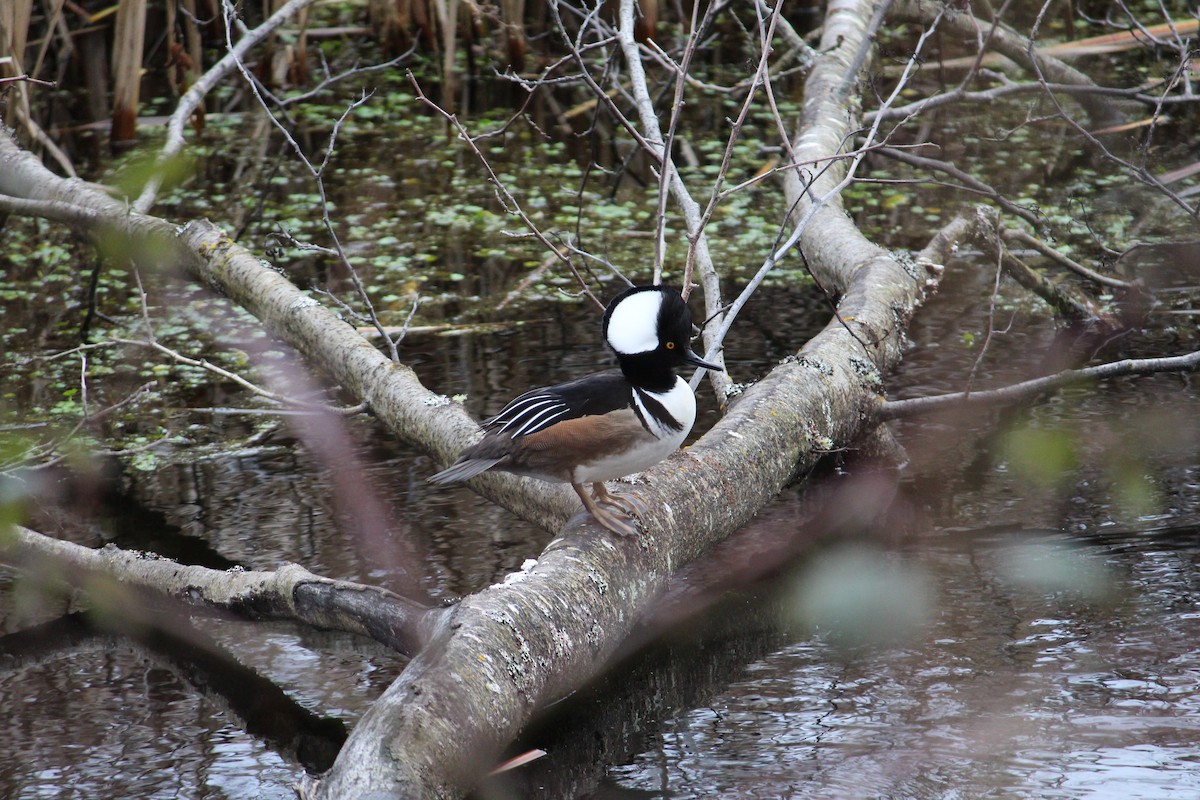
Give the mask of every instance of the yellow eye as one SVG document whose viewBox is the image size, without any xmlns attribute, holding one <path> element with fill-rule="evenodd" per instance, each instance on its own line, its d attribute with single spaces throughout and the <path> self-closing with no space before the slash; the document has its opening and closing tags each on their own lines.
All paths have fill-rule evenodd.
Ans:
<svg viewBox="0 0 1200 800">
<path fill-rule="evenodd" d="M 669 350 L 673 350 L 676 346 L 674 342 L 670 341 L 668 341 L 665 346 Z"/>
</svg>

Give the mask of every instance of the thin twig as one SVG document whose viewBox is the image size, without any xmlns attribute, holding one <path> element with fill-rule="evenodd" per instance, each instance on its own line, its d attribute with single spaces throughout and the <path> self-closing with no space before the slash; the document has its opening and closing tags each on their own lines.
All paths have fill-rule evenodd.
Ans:
<svg viewBox="0 0 1200 800">
<path fill-rule="evenodd" d="M 1188 204 L 1185 199 L 1170 189 L 1144 167 L 1140 167 L 1114 154 L 1109 148 L 1065 110 L 1055 93 L 1046 88 L 1046 95 L 1055 107 L 1060 117 L 1105 158 L 1125 169 L 1137 180 L 1157 190 L 1194 220 L 1200 223 L 1200 206 L 1194 207 Z M 1035 19 L 1027 41 L 1027 53 L 1040 85 L 1048 87 L 1041 60 L 1035 54 L 1035 45 L 1040 28 L 1051 5 L 1051 0 L 1046 0 Z"/>
<path fill-rule="evenodd" d="M 234 70 L 242 68 L 242 60 L 246 53 L 299 11 L 312 4 L 315 0 L 290 0 L 265 21 L 240 39 L 236 44 L 229 42 L 227 54 L 204 73 L 181 98 L 168 124 L 166 140 L 158 158 L 158 163 L 162 164 L 179 153 L 185 144 L 183 134 L 186 124 L 208 93 Z M 161 176 L 156 173 L 147 183 L 142 193 L 133 204 L 133 209 L 140 213 L 146 213 L 154 203 L 162 182 Z"/>
<path fill-rule="evenodd" d="M 58 85 L 56 81 L 50 81 L 34 78 L 26 74 L 8 77 L 0 77 L 0 85 L 18 82 L 22 82 L 29 83 L 50 88 L 57 88 Z"/>
<path fill-rule="evenodd" d="M 987 321 L 987 330 L 982 344 L 973 362 L 966 381 L 966 393 L 971 392 L 977 374 L 984 360 L 996 333 L 995 324 L 996 306 L 1000 291 L 1002 277 L 1004 273 L 1002 253 L 1003 248 L 997 244 L 995 251 L 995 268 L 993 272 L 993 283 L 989 298 Z M 992 215 L 992 224 L 986 234 L 994 240 L 1002 234 L 998 229 L 999 215 Z"/>
<path fill-rule="evenodd" d="M 769 19 L 763 21 L 760 8 L 756 5 L 756 9 L 759 14 L 760 42 L 760 58 L 748 92 L 737 117 L 732 124 L 709 200 L 701 216 L 697 229 L 701 231 L 705 230 L 712 217 L 719 202 L 727 197 L 730 192 L 724 190 L 724 183 L 728 175 L 735 148 L 752 107 L 752 101 L 759 86 L 769 85 L 769 68 L 770 43 L 783 4 L 777 3 Z M 684 271 L 683 290 L 685 298 L 690 290 L 691 281 L 696 259 L 696 244 L 698 237 L 689 236 L 689 247 Z M 777 124 L 781 124 L 776 107 L 772 106 Z M 790 145 L 784 134 L 785 145 L 790 151 Z M 713 311 L 719 316 L 721 311 Z"/>
<path fill-rule="evenodd" d="M 406 75 L 416 94 L 416 99 L 432 109 L 454 127 L 460 138 L 468 146 L 487 172 L 487 181 L 491 183 L 502 206 L 507 213 L 517 216 L 528 230 L 565 266 L 569 269 L 578 282 L 584 295 L 603 310 L 605 306 L 592 292 L 569 256 L 551 242 L 548 238 L 528 216 L 520 204 L 492 169 L 491 165 L 455 114 L 450 113 L 426 96 L 412 72 L 406 70 Z"/>
<path fill-rule="evenodd" d="M 204 359 L 194 359 L 160 343 L 152 337 L 145 339 L 114 338 L 101 342 L 83 344 L 70 349 L 36 358 L 43 361 L 50 361 L 76 354 L 86 353 L 93 350 L 124 346 L 140 347 L 154 350 L 170 358 L 177 363 L 203 369 L 215 375 L 238 385 L 255 395 L 272 402 L 306 411 L 327 413 L 342 416 L 352 416 L 366 410 L 366 404 L 345 407 L 333 406 L 296 399 L 263 388 L 243 377 Z"/>
<path fill-rule="evenodd" d="M 961 188 L 990 198 L 1001 208 L 1035 226 L 1043 225 L 1043 221 L 1038 214 L 1009 200 L 999 191 L 949 162 L 918 155 L 898 148 L 883 147 L 878 150 L 881 155 L 912 166 L 944 173 L 963 183 Z"/>
<path fill-rule="evenodd" d="M 978 407 L 1017 403 L 1078 382 L 1131 375 L 1148 375 L 1169 372 L 1194 372 L 1200 369 L 1200 350 L 1181 356 L 1123 360 L 1081 369 L 1069 370 L 996 389 L 890 401 L 883 405 L 879 413 L 881 421 L 885 421 L 938 412 L 950 408 Z"/>
<path fill-rule="evenodd" d="M 1061 266 L 1066 268 L 1087 279 L 1105 286 L 1122 289 L 1133 289 L 1135 284 L 1114 277 L 1103 275 L 1077 262 L 1024 231 L 1018 229 L 1006 228 L 1001 231 L 1001 235 L 1007 240 L 1015 241 L 1032 248 Z"/>
</svg>

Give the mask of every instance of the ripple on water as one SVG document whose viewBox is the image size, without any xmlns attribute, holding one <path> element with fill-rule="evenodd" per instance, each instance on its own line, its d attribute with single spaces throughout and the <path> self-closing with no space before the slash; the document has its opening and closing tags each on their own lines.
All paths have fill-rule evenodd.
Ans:
<svg viewBox="0 0 1200 800">
<path fill-rule="evenodd" d="M 1141 545 L 1118 548 L 1107 545 L 1082 545 L 1086 559 L 1103 559 L 1112 591 L 1097 600 L 1014 582 L 1001 570 L 982 569 L 990 554 L 964 560 L 953 546 L 920 551 L 941 600 L 939 615 L 921 642 L 840 656 L 816 637 L 784 647 L 747 667 L 744 678 L 712 699 L 711 709 L 683 712 L 661 729 L 653 748 L 609 772 L 622 787 L 670 791 L 672 797 L 1123 798 L 1199 797 L 1200 782 L 1200 618 L 1187 600 L 1196 588 L 1195 551 Z"/>
</svg>

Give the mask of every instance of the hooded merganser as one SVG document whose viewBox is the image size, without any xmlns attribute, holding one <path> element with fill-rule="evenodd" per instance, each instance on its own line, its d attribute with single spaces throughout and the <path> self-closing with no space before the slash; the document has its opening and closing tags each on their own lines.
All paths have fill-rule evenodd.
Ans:
<svg viewBox="0 0 1200 800">
<path fill-rule="evenodd" d="M 608 493 L 603 482 L 648 469 L 677 449 L 690 431 L 696 416 L 695 394 L 674 369 L 687 363 L 714 371 L 722 368 L 704 361 L 690 349 L 691 314 L 678 291 L 662 286 L 630 287 L 609 304 L 603 317 L 602 334 L 621 367 L 520 395 L 483 424 L 486 436 L 463 452 L 455 464 L 430 478 L 429 482 L 444 483 L 469 479 L 491 468 L 547 481 L 570 483 L 587 510 L 604 527 L 621 536 L 637 533 L 631 517 L 639 512 L 637 503 Z M 624 519 L 599 504 L 622 510 Z M 592 483 L 591 497 L 584 490 L 583 483 Z"/>
</svg>

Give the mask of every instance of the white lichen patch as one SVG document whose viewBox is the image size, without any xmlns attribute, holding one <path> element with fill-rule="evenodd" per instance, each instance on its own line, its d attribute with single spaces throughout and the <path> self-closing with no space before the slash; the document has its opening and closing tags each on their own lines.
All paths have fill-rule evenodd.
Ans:
<svg viewBox="0 0 1200 800">
<path fill-rule="evenodd" d="M 513 684 L 519 687 L 525 683 L 525 667 L 511 654 L 505 654 L 504 658 L 505 664 L 505 670 L 509 678 Z"/>
<path fill-rule="evenodd" d="M 515 629 L 516 625 L 514 618 L 506 611 L 486 607 L 483 611 L 484 616 L 491 621 L 499 623 L 511 629 Z"/>
<path fill-rule="evenodd" d="M 882 386 L 882 377 L 875 365 L 866 359 L 858 356 L 850 356 L 849 361 L 854 371 L 862 380 L 867 385 L 871 387 L 877 388 Z"/>
<path fill-rule="evenodd" d="M 724 396 L 727 401 L 742 394 L 751 386 L 753 385 L 753 382 L 738 383 L 731 383 L 724 388 Z"/>
<path fill-rule="evenodd" d="M 609 585 L 605 578 L 593 567 L 588 564 L 585 568 L 585 573 L 596 587 L 598 592 L 602 595 L 607 593 Z"/>
<path fill-rule="evenodd" d="M 518 653 L 522 662 L 526 664 L 531 664 L 534 660 L 532 655 L 532 651 L 528 643 L 523 636 L 518 635 L 519 642 Z"/>
<path fill-rule="evenodd" d="M 534 662 L 532 650 L 527 640 L 517 624 L 513 615 L 507 611 L 492 609 L 484 609 L 483 613 L 486 618 L 508 628 L 516 642 L 515 648 L 506 649 L 503 655 L 504 669 L 509 678 L 518 689 L 523 689 L 529 678 L 527 667 Z M 515 606 L 511 606 L 514 610 L 518 610 Z"/>
<path fill-rule="evenodd" d="M 444 395 L 433 395 L 424 399 L 423 403 L 428 407 L 434 408 L 448 406 L 453 402 L 450 398 Z"/>
<path fill-rule="evenodd" d="M 315 298 L 304 296 L 296 299 L 291 302 L 288 307 L 288 311 L 299 311 L 321 305 Z"/>
<path fill-rule="evenodd" d="M 573 640 L 567 631 L 560 627 L 555 627 L 552 632 L 552 639 L 555 655 L 560 658 L 571 652 L 574 644 Z"/>
<path fill-rule="evenodd" d="M 915 260 L 911 253 L 904 251 L 890 251 L 890 255 L 894 262 L 898 264 L 905 272 L 909 277 L 918 282 L 923 281 L 924 277 Z"/>
<path fill-rule="evenodd" d="M 834 370 L 832 366 L 826 362 L 806 356 L 799 356 L 794 359 L 797 365 L 813 370 L 826 377 L 830 377 L 834 375 Z"/>
</svg>

